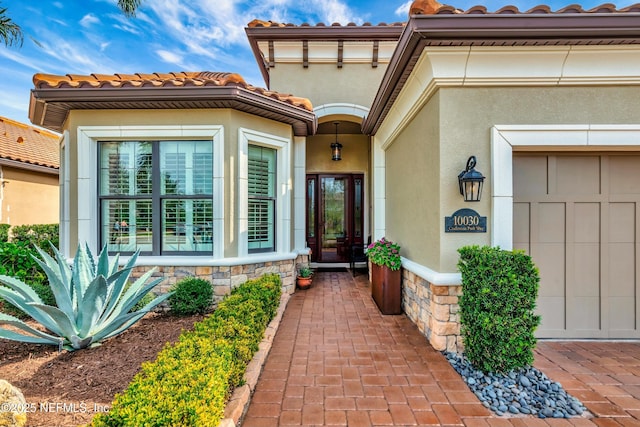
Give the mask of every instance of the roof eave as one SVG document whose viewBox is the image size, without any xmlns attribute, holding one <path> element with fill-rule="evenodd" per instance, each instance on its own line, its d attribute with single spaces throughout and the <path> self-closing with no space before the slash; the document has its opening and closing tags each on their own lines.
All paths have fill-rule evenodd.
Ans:
<svg viewBox="0 0 640 427">
<path fill-rule="evenodd" d="M 369 113 L 362 125 L 363 133 L 372 135 L 376 133 L 385 117 L 385 112 L 394 101 L 423 50 L 427 46 L 447 41 L 453 45 L 458 44 L 472 45 L 479 42 L 493 41 L 498 42 L 524 42 L 531 45 L 541 44 L 552 39 L 557 44 L 575 44 L 589 42 L 593 44 L 625 44 L 640 43 L 640 13 L 583 13 L 577 14 L 445 14 L 411 16 L 409 21 L 392 57 Z"/>
<path fill-rule="evenodd" d="M 71 108 L 66 106 L 81 103 L 85 106 L 77 109 L 108 109 L 147 108 L 166 109 L 175 108 L 168 104 L 182 101 L 196 104 L 201 108 L 216 108 L 207 106 L 208 103 L 224 103 L 225 107 L 244 111 L 243 106 L 258 108 L 271 118 L 275 115 L 277 120 L 292 125 L 295 136 L 303 136 L 315 133 L 317 126 L 317 120 L 313 112 L 276 99 L 273 99 L 238 86 L 225 86 L 221 87 L 156 87 L 134 88 L 32 88 L 29 117 L 33 123 L 55 131 L 60 132 Z M 46 122 L 47 109 L 52 105 L 60 105 L 65 109 L 64 118 L 56 121 L 56 128 Z"/>
<path fill-rule="evenodd" d="M 301 41 L 305 40 L 342 41 L 384 40 L 397 41 L 404 28 L 401 22 L 393 25 L 363 26 L 340 26 L 336 25 L 328 26 L 321 25 L 313 26 L 308 25 L 300 26 L 289 25 L 285 26 L 267 26 L 245 27 L 245 32 L 248 38 L 252 51 L 257 62 L 266 85 L 270 87 L 269 67 L 258 46 L 259 41 Z"/>
</svg>

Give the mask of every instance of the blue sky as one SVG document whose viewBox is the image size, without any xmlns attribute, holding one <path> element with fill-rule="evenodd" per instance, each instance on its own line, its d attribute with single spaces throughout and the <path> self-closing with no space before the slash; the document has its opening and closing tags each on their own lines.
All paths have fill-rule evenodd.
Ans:
<svg viewBox="0 0 640 427">
<path fill-rule="evenodd" d="M 33 75 L 38 72 L 53 74 L 87 74 L 142 73 L 184 71 L 225 71 L 240 73 L 250 84 L 265 87 L 243 29 L 253 19 L 270 20 L 295 24 L 310 23 L 390 23 L 406 20 L 410 1 L 402 0 L 264 0 L 257 1 L 235 0 L 144 0 L 135 18 L 126 18 L 116 6 L 116 0 L 0 0 L 0 7 L 8 9 L 8 15 L 22 28 L 25 38 L 23 46 L 0 47 L 0 115 L 28 124 L 28 104 Z M 482 3 L 492 12 L 508 4 L 513 4 L 523 11 L 541 3 L 537 1 L 521 0 L 508 2 L 497 0 L 481 3 L 470 0 L 461 0 L 454 3 L 446 3 L 462 9 Z M 554 11 L 574 2 L 560 2 L 555 0 L 547 3 Z M 587 10 L 605 1 L 589 1 L 580 4 Z M 620 9 L 634 3 L 630 1 L 616 4 Z"/>
</svg>

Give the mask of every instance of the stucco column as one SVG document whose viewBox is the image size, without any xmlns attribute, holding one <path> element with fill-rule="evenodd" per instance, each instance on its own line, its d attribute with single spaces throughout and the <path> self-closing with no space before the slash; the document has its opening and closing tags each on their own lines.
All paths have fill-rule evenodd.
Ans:
<svg viewBox="0 0 640 427">
<path fill-rule="evenodd" d="M 385 164 L 385 152 L 382 147 L 382 142 L 375 135 L 372 139 L 373 150 L 372 148 L 372 158 L 373 192 L 372 196 L 373 200 L 373 210 L 372 214 L 373 226 L 373 241 L 377 240 L 385 236 L 386 230 L 386 219 L 385 211 L 386 207 Z"/>
<path fill-rule="evenodd" d="M 294 189 L 294 250 L 299 252 L 306 249 L 306 232 L 305 234 L 306 225 L 306 137 L 294 137 L 293 151 L 294 161 L 293 185 Z"/>
</svg>

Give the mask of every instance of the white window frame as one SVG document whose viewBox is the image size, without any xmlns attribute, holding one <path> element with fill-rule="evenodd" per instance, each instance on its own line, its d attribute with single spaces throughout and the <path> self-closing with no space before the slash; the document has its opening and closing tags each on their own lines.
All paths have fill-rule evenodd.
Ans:
<svg viewBox="0 0 640 427">
<path fill-rule="evenodd" d="M 523 150 L 554 151 L 640 151 L 640 124 L 618 125 L 604 125 L 584 124 L 582 125 L 494 125 L 491 130 L 491 191 L 492 197 L 491 244 L 510 251 L 513 247 L 513 151 Z"/>
<path fill-rule="evenodd" d="M 238 188 L 239 194 L 238 205 L 238 257 L 263 257 L 271 252 L 249 253 L 248 248 L 248 222 L 249 218 L 248 207 L 248 145 L 255 145 L 275 149 L 277 162 L 276 167 L 277 178 L 276 182 L 275 243 L 276 253 L 288 253 L 291 249 L 291 202 L 293 177 L 291 176 L 290 147 L 291 141 L 285 138 L 245 128 L 238 128 L 238 159 L 239 163 L 238 174 Z"/>
<path fill-rule="evenodd" d="M 88 159 L 88 161 L 78 161 L 77 170 L 78 195 L 90 195 L 90 203 L 78 203 L 78 221 L 77 226 L 78 238 L 79 242 L 87 242 L 90 248 L 96 253 L 101 249 L 99 241 L 98 174 L 98 166 L 99 141 L 107 139 L 113 141 L 142 140 L 155 140 L 204 139 L 213 141 L 213 234 L 214 232 L 212 259 L 219 259 L 224 257 L 224 127 L 217 125 L 160 125 L 156 126 L 79 126 L 77 130 L 77 159 Z M 143 257 L 150 261 L 164 258 L 161 256 Z M 184 257 L 192 258 L 195 256 L 191 254 Z"/>
</svg>

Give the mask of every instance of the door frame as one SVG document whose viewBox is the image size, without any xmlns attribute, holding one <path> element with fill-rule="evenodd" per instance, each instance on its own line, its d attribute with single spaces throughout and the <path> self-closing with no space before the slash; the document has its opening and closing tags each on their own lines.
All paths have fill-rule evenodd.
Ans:
<svg viewBox="0 0 640 427">
<path fill-rule="evenodd" d="M 364 245 L 365 213 L 365 203 L 364 173 L 316 173 L 306 175 L 305 212 L 305 237 L 307 242 L 307 246 L 311 249 L 311 261 L 322 263 L 349 262 L 349 250 L 343 259 L 335 260 L 323 260 L 321 248 L 320 222 L 322 219 L 323 204 L 321 180 L 324 178 L 344 178 L 349 179 L 347 199 L 345 209 L 347 236 L 345 240 L 344 245 L 349 248 L 353 245 Z M 356 215 L 354 214 L 356 189 L 355 182 L 358 178 L 360 181 L 360 200 L 361 206 L 359 218 L 360 220 L 360 232 L 357 236 L 356 223 Z M 313 205 L 310 202 L 310 192 L 313 192 Z M 310 211 L 313 206 L 313 213 Z"/>
</svg>

